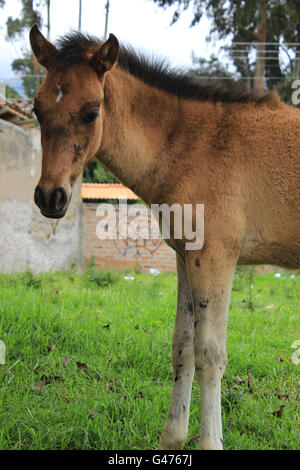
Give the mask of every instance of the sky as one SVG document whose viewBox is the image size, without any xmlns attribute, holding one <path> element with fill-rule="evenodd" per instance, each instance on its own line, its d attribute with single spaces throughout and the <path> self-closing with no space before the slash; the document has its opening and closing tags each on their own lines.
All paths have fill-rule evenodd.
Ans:
<svg viewBox="0 0 300 470">
<path fill-rule="evenodd" d="M 108 31 L 114 33 L 120 41 L 130 44 L 136 48 L 144 50 L 169 59 L 170 63 L 178 67 L 187 68 L 192 66 L 192 51 L 198 56 L 209 58 L 212 53 L 219 54 L 220 42 L 214 42 L 212 37 L 208 43 L 205 39 L 209 36 L 210 23 L 205 15 L 197 26 L 190 28 L 192 17 L 192 7 L 183 13 L 179 21 L 174 25 L 170 25 L 175 7 L 164 9 L 158 6 L 151 0 L 110 0 L 110 9 Z M 6 5 L 4 9 L 0 9 L 0 80 L 5 80 L 11 86 L 21 86 L 16 81 L 12 79 L 15 75 L 10 66 L 13 60 L 21 56 L 22 47 L 29 47 L 29 42 L 26 36 L 20 41 L 9 42 L 5 40 L 6 28 L 6 21 L 8 16 L 18 17 L 21 10 L 21 0 L 6 0 Z M 51 41 L 55 42 L 58 37 L 73 29 L 78 29 L 79 0 L 51 0 Z M 82 0 L 82 32 L 87 32 L 101 38 L 104 34 L 105 18 L 105 8 L 106 0 Z M 46 24 L 46 10 L 43 20 Z M 42 30 L 46 35 L 46 28 Z"/>
</svg>

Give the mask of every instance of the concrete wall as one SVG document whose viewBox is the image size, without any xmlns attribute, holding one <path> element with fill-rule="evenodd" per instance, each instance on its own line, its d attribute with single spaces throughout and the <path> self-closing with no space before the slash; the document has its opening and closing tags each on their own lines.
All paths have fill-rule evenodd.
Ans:
<svg viewBox="0 0 300 470">
<path fill-rule="evenodd" d="M 0 271 L 6 273 L 23 271 L 29 269 L 35 272 L 42 272 L 66 269 L 73 262 L 80 265 L 82 257 L 83 230 L 82 223 L 82 203 L 79 196 L 81 183 L 79 180 L 74 189 L 71 203 L 66 215 L 63 219 L 55 220 L 48 219 L 42 216 L 33 201 L 34 189 L 40 177 L 41 159 L 40 130 L 36 129 L 23 130 L 17 126 L 0 119 Z"/>
<path fill-rule="evenodd" d="M 169 247 L 162 239 L 150 239 L 146 240 L 142 238 L 133 239 L 129 238 L 123 239 L 118 238 L 114 239 L 98 239 L 96 232 L 96 227 L 102 218 L 96 215 L 96 211 L 98 203 L 89 202 L 84 204 L 85 227 L 84 246 L 84 263 L 86 264 L 93 259 L 96 266 L 100 268 L 110 267 L 122 270 L 122 269 L 139 267 L 143 272 L 149 272 L 150 268 L 153 268 L 163 272 L 173 272 L 176 268 L 176 258 L 174 250 Z M 149 225 L 150 221 L 145 217 L 144 226 Z M 118 234 L 118 223 L 117 225 L 117 236 Z M 118 214 L 116 218 L 118 221 Z"/>
</svg>

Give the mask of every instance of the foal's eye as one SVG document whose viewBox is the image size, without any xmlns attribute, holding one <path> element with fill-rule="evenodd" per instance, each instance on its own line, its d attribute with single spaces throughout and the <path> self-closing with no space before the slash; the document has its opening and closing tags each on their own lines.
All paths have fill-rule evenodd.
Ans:
<svg viewBox="0 0 300 470">
<path fill-rule="evenodd" d="M 83 121 L 88 124 L 94 122 L 98 116 L 98 111 L 93 111 L 88 113 L 84 116 Z"/>
</svg>

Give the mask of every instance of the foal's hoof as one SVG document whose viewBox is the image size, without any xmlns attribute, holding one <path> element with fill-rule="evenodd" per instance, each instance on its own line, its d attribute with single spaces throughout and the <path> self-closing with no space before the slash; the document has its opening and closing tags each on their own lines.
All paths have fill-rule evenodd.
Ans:
<svg viewBox="0 0 300 470">
<path fill-rule="evenodd" d="M 185 438 L 184 440 L 180 439 L 176 440 L 172 439 L 169 438 L 169 439 L 164 436 L 162 436 L 159 443 L 158 450 L 181 450 L 183 447 L 185 443 Z"/>
<path fill-rule="evenodd" d="M 223 444 L 221 440 L 219 439 L 202 439 L 204 440 L 200 440 L 198 448 L 200 450 L 223 450 Z"/>
</svg>

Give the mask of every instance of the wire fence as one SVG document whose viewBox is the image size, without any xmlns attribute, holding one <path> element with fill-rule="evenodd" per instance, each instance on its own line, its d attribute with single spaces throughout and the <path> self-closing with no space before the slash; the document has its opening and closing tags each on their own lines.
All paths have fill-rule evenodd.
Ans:
<svg viewBox="0 0 300 470">
<path fill-rule="evenodd" d="M 250 75 L 242 75 L 238 72 L 230 73 L 230 76 L 220 75 L 215 76 L 211 75 L 206 76 L 199 74 L 199 77 L 204 80 L 237 80 L 248 81 L 262 80 L 263 77 L 265 81 L 275 81 L 287 79 L 288 80 L 296 80 L 300 78 L 300 42 L 254 42 L 234 42 L 229 46 L 222 46 L 221 48 L 227 55 L 227 60 L 235 62 L 238 61 L 244 62 L 248 66 L 253 68 L 259 59 L 264 61 L 269 70 L 273 68 L 278 70 L 280 63 L 285 72 L 280 76 L 276 75 L 270 75 L 261 77 Z M 12 77 L 0 77 L 0 81 L 4 81 L 9 86 L 22 96 L 24 96 L 24 90 L 23 81 L 28 78 L 44 80 L 45 75 L 37 74 L 25 74 L 23 75 L 16 75 Z M 197 72 L 197 67 L 193 69 Z"/>
</svg>

